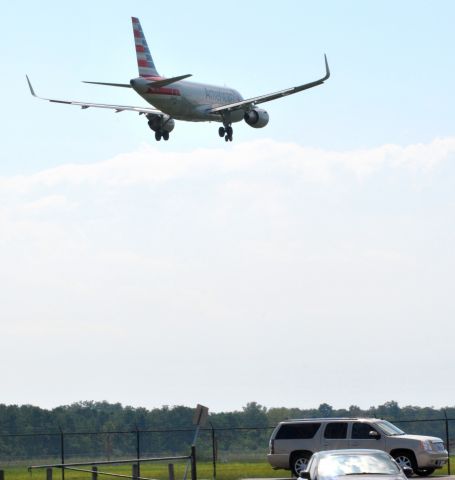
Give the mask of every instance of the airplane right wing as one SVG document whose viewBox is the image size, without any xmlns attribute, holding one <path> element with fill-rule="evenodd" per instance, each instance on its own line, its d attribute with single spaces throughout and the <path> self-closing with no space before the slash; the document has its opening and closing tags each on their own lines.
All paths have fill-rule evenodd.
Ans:
<svg viewBox="0 0 455 480">
<path fill-rule="evenodd" d="M 324 55 L 325 59 L 326 75 L 320 79 L 309 83 L 275 92 L 229 104 L 224 105 L 210 109 L 208 113 L 219 114 L 235 110 L 242 109 L 247 110 L 255 105 L 266 102 L 289 95 L 323 84 L 330 76 L 330 71 L 326 55 Z"/>
<path fill-rule="evenodd" d="M 91 108 L 102 108 L 114 110 L 117 113 L 124 111 L 132 111 L 136 112 L 140 114 L 146 114 L 165 115 L 161 111 L 153 108 L 118 105 L 84 102 L 65 100 L 52 99 L 40 97 L 36 95 L 29 79 L 28 76 L 26 76 L 30 91 L 33 96 L 40 99 L 56 103 L 60 103 L 79 106 L 83 109 Z"/>
</svg>

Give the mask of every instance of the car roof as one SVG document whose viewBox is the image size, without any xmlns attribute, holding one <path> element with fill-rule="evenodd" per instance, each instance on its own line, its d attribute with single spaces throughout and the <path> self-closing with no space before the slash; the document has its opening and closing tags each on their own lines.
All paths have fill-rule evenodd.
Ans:
<svg viewBox="0 0 455 480">
<path fill-rule="evenodd" d="M 280 424 L 294 423 L 315 422 L 340 421 L 370 421 L 370 422 L 374 421 L 383 420 L 379 418 L 359 417 L 322 417 L 320 418 L 310 418 L 294 419 L 290 419 L 280 422 Z"/>
<path fill-rule="evenodd" d="M 326 450 L 317 452 L 313 455 L 321 456 L 349 454 L 366 455 L 371 454 L 369 455 L 378 454 L 385 455 L 391 457 L 388 453 L 378 449 L 339 449 L 335 450 Z"/>
</svg>

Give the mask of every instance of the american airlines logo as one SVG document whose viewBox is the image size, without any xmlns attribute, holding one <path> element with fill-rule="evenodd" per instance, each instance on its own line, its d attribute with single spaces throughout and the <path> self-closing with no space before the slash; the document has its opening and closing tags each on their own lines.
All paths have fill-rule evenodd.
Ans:
<svg viewBox="0 0 455 480">
<path fill-rule="evenodd" d="M 212 89 L 205 88 L 205 95 L 206 99 L 213 102 L 224 103 L 231 103 L 236 101 L 236 99 L 233 93 L 231 93 L 224 91 Z"/>
</svg>

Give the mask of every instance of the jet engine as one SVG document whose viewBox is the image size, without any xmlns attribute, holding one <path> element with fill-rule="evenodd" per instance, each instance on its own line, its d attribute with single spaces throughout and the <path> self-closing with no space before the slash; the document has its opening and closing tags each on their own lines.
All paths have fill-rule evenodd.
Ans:
<svg viewBox="0 0 455 480">
<path fill-rule="evenodd" d="M 254 128 L 260 128 L 264 127 L 268 124 L 269 120 L 268 112 L 262 109 L 256 108 L 245 113 L 244 118 L 245 122 L 250 126 Z"/>
<path fill-rule="evenodd" d="M 151 129 L 156 132 L 161 131 L 171 132 L 174 128 L 175 124 L 175 120 L 168 115 L 158 115 L 150 113 L 146 115 L 148 120 L 148 124 Z"/>
</svg>

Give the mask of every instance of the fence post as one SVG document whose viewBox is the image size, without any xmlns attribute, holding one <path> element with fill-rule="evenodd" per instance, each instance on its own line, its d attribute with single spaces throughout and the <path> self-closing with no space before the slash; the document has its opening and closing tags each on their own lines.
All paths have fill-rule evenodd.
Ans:
<svg viewBox="0 0 455 480">
<path fill-rule="evenodd" d="M 132 464 L 132 477 L 137 480 L 139 476 L 138 473 L 138 464 Z"/>
<path fill-rule="evenodd" d="M 92 466 L 92 480 L 97 480 L 98 476 L 98 467 L 96 466 Z"/>
<path fill-rule="evenodd" d="M 136 424 L 136 445 L 137 463 L 137 476 L 140 477 L 140 461 L 139 461 L 141 453 L 140 446 L 140 432 Z"/>
<path fill-rule="evenodd" d="M 53 472 L 52 473 L 52 468 L 47 468 L 46 471 L 46 480 L 52 480 L 52 476 Z"/>
<path fill-rule="evenodd" d="M 138 429 L 136 424 L 136 446 L 137 466 L 137 476 L 140 477 L 141 475 L 141 463 L 139 460 L 141 457 L 141 433 L 139 429 Z"/>
<path fill-rule="evenodd" d="M 0 470 L 0 480 L 4 480 L 4 470 Z"/>
<path fill-rule="evenodd" d="M 59 425 L 60 433 L 60 437 L 61 457 L 61 464 L 63 465 L 65 463 L 65 459 L 64 440 L 64 434 L 62 429 Z M 65 480 L 65 469 L 62 465 L 61 471 L 61 474 L 62 480 Z"/>
<path fill-rule="evenodd" d="M 217 454 L 216 443 L 215 430 L 212 423 L 209 420 L 209 422 L 211 429 L 212 450 L 212 454 L 213 474 L 213 480 L 216 480 L 216 466 Z"/>
<path fill-rule="evenodd" d="M 175 480 L 174 469 L 174 465 L 172 464 L 168 464 L 168 470 L 169 480 Z"/>
<path fill-rule="evenodd" d="M 195 445 L 192 445 L 191 450 L 191 479 L 193 480 L 197 480 L 197 476 L 196 459 L 196 449 Z"/>
<path fill-rule="evenodd" d="M 448 469 L 448 474 L 450 477 L 451 473 L 451 469 L 450 452 L 450 443 L 449 430 L 449 426 L 447 414 L 447 412 L 444 408 L 445 423 L 446 437 L 446 445 L 448 453 L 448 465 L 447 463 Z"/>
</svg>

